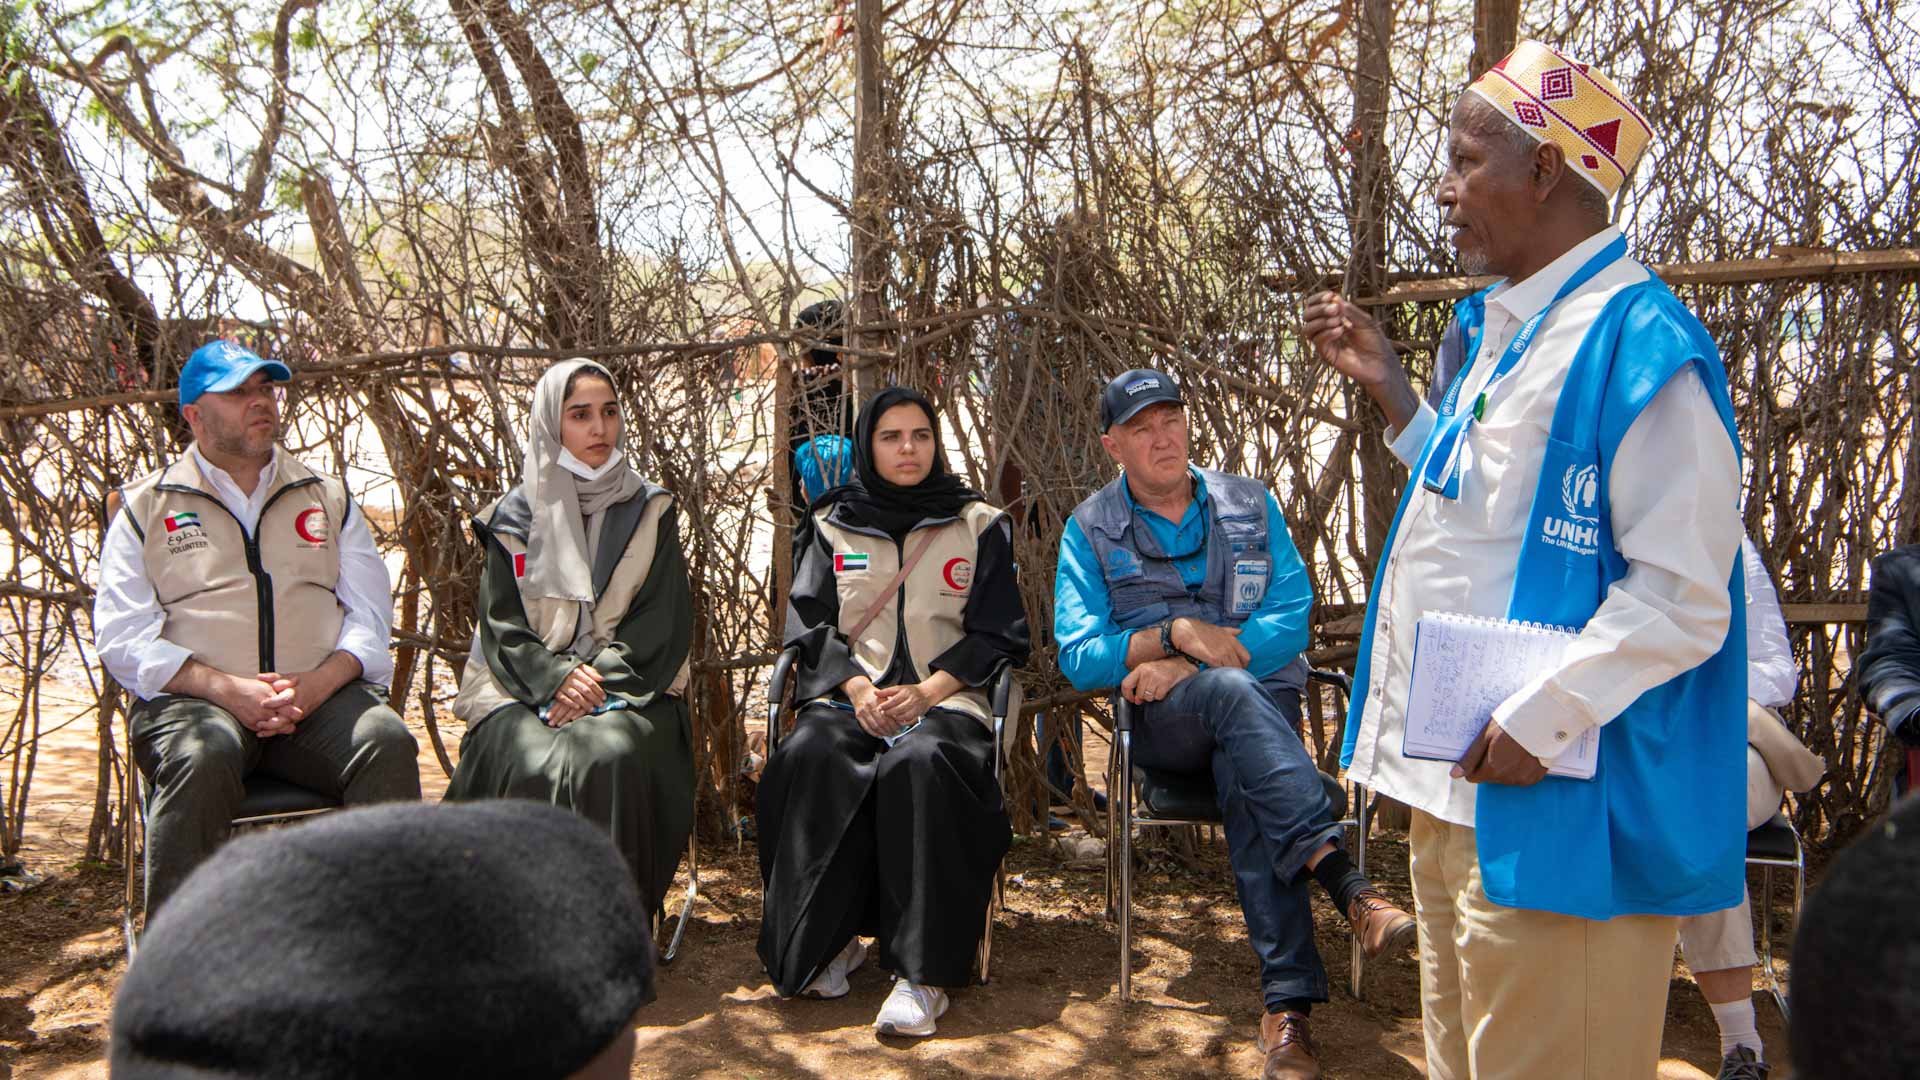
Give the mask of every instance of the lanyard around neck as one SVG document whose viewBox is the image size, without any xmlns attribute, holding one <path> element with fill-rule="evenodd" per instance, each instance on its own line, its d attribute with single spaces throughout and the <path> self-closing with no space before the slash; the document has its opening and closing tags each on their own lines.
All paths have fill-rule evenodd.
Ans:
<svg viewBox="0 0 1920 1080">
<path fill-rule="evenodd" d="M 1426 489 L 1448 499 L 1458 498 L 1461 478 L 1460 460 L 1466 443 L 1466 434 L 1499 384 L 1519 365 L 1543 320 L 1559 302 L 1593 278 L 1600 270 L 1625 255 L 1625 237 L 1617 237 L 1571 275 L 1552 300 L 1526 322 L 1507 347 L 1472 409 L 1465 411 L 1458 410 L 1460 391 L 1471 369 L 1471 364 L 1454 380 L 1441 405 L 1431 448 L 1424 462 L 1421 481 Z"/>
</svg>

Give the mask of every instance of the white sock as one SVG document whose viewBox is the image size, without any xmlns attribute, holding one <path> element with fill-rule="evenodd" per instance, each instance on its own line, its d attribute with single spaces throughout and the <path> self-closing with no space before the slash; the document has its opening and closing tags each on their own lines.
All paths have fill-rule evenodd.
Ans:
<svg viewBox="0 0 1920 1080">
<path fill-rule="evenodd" d="M 1756 1014 L 1751 997 L 1737 1001 L 1723 1004 L 1709 1002 L 1720 1032 L 1722 1055 L 1730 1054 L 1736 1046 L 1748 1046 L 1764 1061 L 1764 1051 L 1761 1039 L 1757 1031 Z"/>
</svg>

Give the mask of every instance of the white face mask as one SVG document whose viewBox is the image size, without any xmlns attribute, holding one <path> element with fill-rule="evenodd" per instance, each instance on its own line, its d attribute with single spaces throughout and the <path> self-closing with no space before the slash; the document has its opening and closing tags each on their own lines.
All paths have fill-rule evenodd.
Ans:
<svg viewBox="0 0 1920 1080">
<path fill-rule="evenodd" d="M 616 450 L 611 453 L 607 461 L 597 468 L 589 466 L 573 455 L 566 448 L 562 447 L 556 463 L 581 480 L 590 481 L 596 480 L 620 466 L 624 456 L 622 451 Z"/>
</svg>

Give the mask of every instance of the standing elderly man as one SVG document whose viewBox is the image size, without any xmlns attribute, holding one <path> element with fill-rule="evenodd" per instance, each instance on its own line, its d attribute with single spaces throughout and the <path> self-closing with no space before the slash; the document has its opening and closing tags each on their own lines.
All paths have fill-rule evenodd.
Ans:
<svg viewBox="0 0 1920 1080">
<path fill-rule="evenodd" d="M 1056 582 L 1055 634 L 1063 674 L 1082 691 L 1112 687 L 1143 708 L 1134 733 L 1135 760 L 1154 769 L 1213 774 L 1250 943 L 1259 959 L 1265 1010 L 1260 1030 L 1265 1080 L 1310 1080 L 1321 1075 L 1307 1025 L 1311 1006 L 1327 1000 L 1327 979 L 1314 940 L 1306 878 L 1316 878 L 1350 921 L 1368 959 L 1411 943 L 1415 924 L 1356 871 L 1346 853 L 1317 769 L 1298 734 L 1312 588 L 1276 503 L 1260 481 L 1190 465 L 1186 413 L 1178 387 L 1166 373 L 1136 368 L 1111 380 L 1101 398 L 1102 445 L 1123 473 L 1076 507 L 1063 533 Z"/>
<path fill-rule="evenodd" d="M 220 340 L 195 351 L 182 369 L 178 400 L 195 440 L 181 457 L 121 490 L 102 553 L 94 615 L 96 649 L 108 672 L 137 699 L 129 710 L 135 761 L 150 784 L 148 909 L 154 911 L 225 837 L 249 773 L 258 769 L 352 804 L 420 799 L 416 743 L 387 701 L 392 584 L 366 524 L 340 479 L 320 475 L 280 450 L 279 386 L 292 378 L 287 366 Z"/>
<path fill-rule="evenodd" d="M 1430 1077 L 1649 1077 L 1656 1073 L 1678 917 L 1722 910 L 1742 899 L 1745 820 L 1746 672 L 1738 511 L 1739 453 L 1723 364 L 1701 323 L 1627 251 L 1608 208 L 1650 138 L 1645 120 L 1600 72 L 1528 41 L 1468 88 L 1452 110 L 1444 173 L 1436 193 L 1464 269 L 1503 280 L 1460 303 L 1441 348 L 1469 358 L 1436 410 L 1419 402 L 1387 339 L 1360 308 L 1330 292 L 1307 301 L 1304 331 L 1326 361 L 1361 385 L 1386 413 L 1395 454 L 1413 467 L 1372 588 L 1344 754 L 1356 779 L 1412 806 L 1411 873 L 1420 927 L 1423 1005 Z M 1416 622 L 1427 612 L 1460 612 L 1579 628 L 1559 664 L 1501 703 L 1458 764 L 1403 756 Z M 1598 771 L 1590 781 L 1546 776 L 1548 761 L 1598 727 Z"/>
</svg>

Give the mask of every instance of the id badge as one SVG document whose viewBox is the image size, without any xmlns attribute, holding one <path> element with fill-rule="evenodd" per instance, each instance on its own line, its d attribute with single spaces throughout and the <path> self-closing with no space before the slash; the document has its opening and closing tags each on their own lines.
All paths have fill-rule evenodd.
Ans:
<svg viewBox="0 0 1920 1080">
<path fill-rule="evenodd" d="M 1238 615 L 1251 613 L 1259 607 L 1267 587 L 1269 567 L 1265 560 L 1236 559 L 1233 565 L 1232 590 L 1232 613 Z"/>
</svg>

